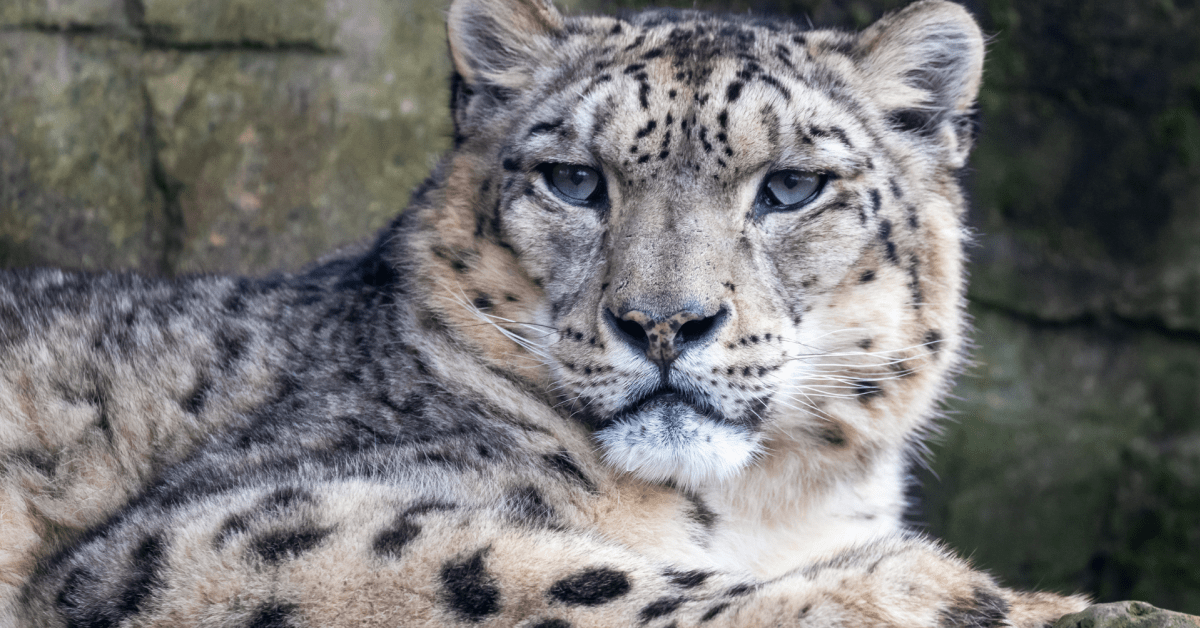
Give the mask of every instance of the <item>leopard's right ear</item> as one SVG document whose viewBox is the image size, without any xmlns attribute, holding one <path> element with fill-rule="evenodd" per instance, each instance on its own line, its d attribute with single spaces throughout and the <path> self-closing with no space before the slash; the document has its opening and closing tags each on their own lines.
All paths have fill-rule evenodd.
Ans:
<svg viewBox="0 0 1200 628">
<path fill-rule="evenodd" d="M 555 40 L 561 36 L 564 23 L 563 17 L 549 0 L 454 0 L 449 8 L 448 31 L 451 55 L 458 74 L 466 84 L 474 88 L 494 88 L 518 90 L 527 84 L 534 67 L 552 53 Z"/>
</svg>

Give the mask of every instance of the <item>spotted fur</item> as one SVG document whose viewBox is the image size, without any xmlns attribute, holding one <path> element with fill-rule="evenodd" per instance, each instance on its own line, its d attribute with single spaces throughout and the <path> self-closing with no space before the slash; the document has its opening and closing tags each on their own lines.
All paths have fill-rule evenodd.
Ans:
<svg viewBox="0 0 1200 628">
<path fill-rule="evenodd" d="M 959 5 L 922 0 L 858 33 L 808 29 L 790 22 L 679 11 L 651 11 L 623 17 L 564 17 L 545 0 L 454 0 L 449 13 L 455 145 L 405 211 L 368 250 L 294 275 L 255 279 L 196 277 L 170 281 L 46 270 L 7 272 L 0 285 L 0 624 L 33 626 L 677 626 L 1039 626 L 1085 606 L 1080 598 L 1013 592 L 901 524 L 905 477 L 962 353 L 962 198 L 956 175 L 967 158 L 984 47 L 977 25 Z M 764 186 L 779 172 L 812 173 L 820 189 L 803 204 L 765 205 Z M 567 164 L 572 186 L 600 176 L 600 193 L 571 198 L 557 182 L 555 164 Z"/>
</svg>

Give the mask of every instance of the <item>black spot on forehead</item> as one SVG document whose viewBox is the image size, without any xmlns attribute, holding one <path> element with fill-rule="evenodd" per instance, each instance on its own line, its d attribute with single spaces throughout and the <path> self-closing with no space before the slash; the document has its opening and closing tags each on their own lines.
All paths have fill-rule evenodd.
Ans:
<svg viewBox="0 0 1200 628">
<path fill-rule="evenodd" d="M 759 81 L 773 88 L 783 97 L 785 101 L 791 102 L 791 91 L 775 78 L 773 76 L 765 74 L 760 74 L 755 78 Z"/>
<path fill-rule="evenodd" d="M 893 264 L 899 264 L 899 258 L 897 252 L 895 243 L 891 240 L 892 230 L 892 223 L 886 219 L 881 221 L 878 234 L 878 239 L 884 245 L 886 259 Z"/>
<path fill-rule="evenodd" d="M 552 121 L 538 123 L 533 126 L 528 133 L 529 136 L 548 133 L 558 130 L 564 124 L 564 119 L 560 118 Z"/>
<path fill-rule="evenodd" d="M 737 100 L 740 96 L 744 84 L 740 81 L 734 81 L 727 86 L 726 93 L 726 100 L 731 103 Z"/>
</svg>

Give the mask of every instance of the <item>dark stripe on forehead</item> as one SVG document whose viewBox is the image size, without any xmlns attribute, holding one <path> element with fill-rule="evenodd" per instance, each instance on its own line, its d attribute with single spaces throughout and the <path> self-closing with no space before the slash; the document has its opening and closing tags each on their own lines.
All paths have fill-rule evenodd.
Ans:
<svg viewBox="0 0 1200 628">
<path fill-rule="evenodd" d="M 614 115 L 616 99 L 614 95 L 610 94 L 605 98 L 605 102 L 598 108 L 590 131 L 588 143 L 588 149 L 596 155 L 599 151 L 599 147 L 596 143 L 604 132 L 607 127 L 611 122 Z M 572 110 L 577 110 L 578 101 L 575 102 Z"/>
<path fill-rule="evenodd" d="M 788 68 L 794 70 L 794 66 L 791 60 L 791 51 L 785 44 L 780 44 L 775 47 L 774 56 Z"/>
<path fill-rule="evenodd" d="M 773 149 L 777 147 L 780 140 L 780 127 L 781 129 L 780 117 L 774 107 L 768 104 L 763 107 L 760 111 L 762 124 L 766 130 L 768 140 Z"/>
<path fill-rule="evenodd" d="M 756 79 L 774 88 L 783 96 L 785 101 L 791 102 L 791 95 L 790 91 L 771 75 L 761 74 L 756 77 Z"/>
<path fill-rule="evenodd" d="M 555 132 L 557 130 L 564 124 L 564 118 L 559 118 L 555 120 L 547 122 L 541 122 L 534 125 L 528 132 L 527 136 L 531 137 L 535 135 Z"/>
<path fill-rule="evenodd" d="M 855 148 L 849 140 L 844 130 L 839 127 L 825 127 L 814 125 L 808 128 L 807 132 L 809 136 L 817 138 L 831 138 L 835 139 L 850 149 Z"/>
</svg>

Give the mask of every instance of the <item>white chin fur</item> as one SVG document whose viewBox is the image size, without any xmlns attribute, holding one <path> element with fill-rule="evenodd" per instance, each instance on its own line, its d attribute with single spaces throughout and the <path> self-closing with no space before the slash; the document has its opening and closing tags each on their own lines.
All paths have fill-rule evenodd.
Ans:
<svg viewBox="0 0 1200 628">
<path fill-rule="evenodd" d="M 733 476 L 750 462 L 759 451 L 759 436 L 745 428 L 711 420 L 682 403 L 652 404 L 595 433 L 602 446 L 604 459 L 607 463 L 645 480 L 658 483 L 670 480 L 684 488 L 695 488 L 719 483 Z"/>
</svg>

